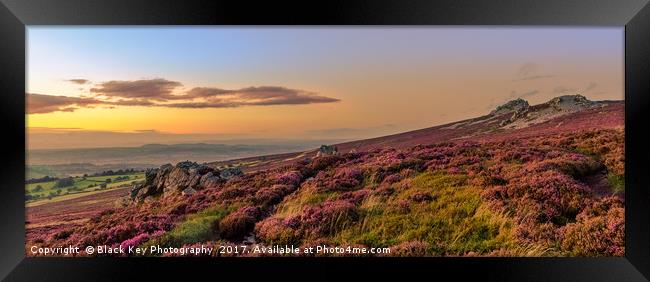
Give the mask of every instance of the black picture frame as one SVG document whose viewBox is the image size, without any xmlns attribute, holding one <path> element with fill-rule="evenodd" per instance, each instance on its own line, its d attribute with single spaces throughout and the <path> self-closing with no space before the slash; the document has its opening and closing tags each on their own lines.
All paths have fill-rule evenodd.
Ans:
<svg viewBox="0 0 650 282">
<path fill-rule="evenodd" d="M 259 277 L 264 279 L 291 278 L 302 280 L 379 276 L 389 273 L 434 278 L 474 278 L 483 280 L 514 281 L 647 281 L 650 277 L 650 175 L 648 171 L 650 131 L 645 121 L 650 113 L 650 6 L 647 0 L 614 1 L 598 0 L 519 0 L 371 1 L 305 1 L 301 3 L 269 1 L 254 3 L 247 1 L 164 1 L 142 0 L 113 1 L 107 0 L 0 0 L 0 119 L 3 123 L 3 145 L 0 150 L 3 161 L 0 171 L 0 231 L 0 276 L 9 281 L 40 280 L 74 281 L 79 280 L 132 280 L 152 278 L 167 280 L 180 273 L 182 280 L 198 279 L 205 280 Z M 173 259 L 139 258 L 25 258 L 24 244 L 25 204 L 24 198 L 25 146 L 26 25 L 386 25 L 470 25 L 625 26 L 625 67 L 626 255 L 620 258 L 312 258 L 236 258 L 210 259 L 188 258 Z"/>
</svg>

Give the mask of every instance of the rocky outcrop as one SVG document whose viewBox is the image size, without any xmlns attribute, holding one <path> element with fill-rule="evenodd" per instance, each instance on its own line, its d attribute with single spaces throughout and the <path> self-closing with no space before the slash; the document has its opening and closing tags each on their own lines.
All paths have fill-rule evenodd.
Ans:
<svg viewBox="0 0 650 282">
<path fill-rule="evenodd" d="M 180 193 L 185 196 L 190 196 L 196 193 L 196 190 L 195 190 L 191 188 L 188 188 L 184 190 Z"/>
<path fill-rule="evenodd" d="M 499 126 L 506 128 L 521 128 L 547 121 L 560 116 L 602 106 L 601 102 L 592 101 L 581 95 L 569 95 L 559 96 L 552 99 L 545 103 L 533 106 L 529 106 L 528 102 L 522 99 L 513 100 L 503 105 L 492 111 L 491 115 L 496 116 L 502 116 L 506 114 L 511 115 L 501 121 Z"/>
<path fill-rule="evenodd" d="M 529 103 L 525 100 L 519 98 L 515 100 L 512 100 L 504 104 L 499 106 L 494 110 L 489 114 L 491 115 L 500 115 L 513 113 L 522 112 L 528 109 L 529 107 Z"/>
<path fill-rule="evenodd" d="M 232 167 L 234 168 L 225 168 L 220 170 L 219 172 L 219 176 L 222 178 L 227 180 L 234 177 L 238 176 L 243 175 L 243 173 L 241 169 L 237 167 Z"/>
<path fill-rule="evenodd" d="M 598 103 L 593 101 L 588 100 L 587 98 L 581 95 L 565 95 L 563 96 L 559 96 L 554 98 L 547 102 L 548 106 L 549 106 L 558 111 L 565 111 L 572 112 L 581 110 L 593 107 L 598 105 Z"/>
<path fill-rule="evenodd" d="M 338 149 L 336 146 L 322 145 L 321 146 L 316 155 L 316 157 L 330 156 L 334 155 L 338 155 Z"/>
<path fill-rule="evenodd" d="M 238 176 L 243 174 L 239 168 L 229 168 L 221 170 L 217 170 L 207 165 L 199 164 L 195 162 L 186 161 L 178 163 L 174 166 L 170 164 L 163 165 L 160 168 L 147 170 L 145 174 L 145 183 L 136 185 L 132 188 L 130 196 L 131 201 L 137 202 L 141 202 L 149 197 L 161 195 L 166 196 L 176 194 L 191 195 L 204 188 L 216 186 L 233 177 Z"/>
<path fill-rule="evenodd" d="M 528 110 L 529 108 L 527 107 L 525 108 L 519 109 L 512 112 L 510 117 L 506 119 L 501 121 L 499 125 L 502 126 L 504 126 L 512 123 L 518 120 L 527 116 L 529 112 Z"/>
<path fill-rule="evenodd" d="M 218 172 L 211 171 L 204 174 L 203 174 L 199 180 L 199 187 L 209 187 L 218 185 L 221 179 L 223 179 Z"/>
</svg>

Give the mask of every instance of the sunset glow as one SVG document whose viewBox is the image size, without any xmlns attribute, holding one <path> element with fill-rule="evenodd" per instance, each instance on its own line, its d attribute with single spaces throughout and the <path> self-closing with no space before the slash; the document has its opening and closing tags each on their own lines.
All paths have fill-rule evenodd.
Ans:
<svg viewBox="0 0 650 282">
<path fill-rule="evenodd" d="M 593 100 L 623 100 L 623 30 L 619 28 L 361 28 L 181 28 L 82 28 L 30 27 L 28 33 L 27 123 L 31 132 L 36 128 L 65 128 L 76 130 L 130 132 L 149 130 L 177 134 L 219 134 L 253 138 L 364 138 L 426 127 L 484 114 L 506 101 L 521 97 L 535 104 L 559 95 L 580 93 Z"/>
</svg>

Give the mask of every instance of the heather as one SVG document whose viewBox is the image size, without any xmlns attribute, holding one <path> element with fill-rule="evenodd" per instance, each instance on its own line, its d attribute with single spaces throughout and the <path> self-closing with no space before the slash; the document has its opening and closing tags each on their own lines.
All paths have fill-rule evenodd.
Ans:
<svg viewBox="0 0 650 282">
<path fill-rule="evenodd" d="M 464 138 L 443 142 L 433 142 L 405 147 L 385 147 L 307 158 L 279 167 L 219 177 L 219 168 L 200 168 L 195 176 L 185 173 L 193 191 L 151 188 L 134 200 L 124 202 L 95 216 L 82 224 L 56 230 L 45 230 L 29 238 L 31 244 L 95 244 L 148 246 L 158 244 L 177 247 L 200 244 L 240 244 L 312 246 L 318 244 L 333 246 L 347 245 L 371 247 L 390 247 L 394 256 L 624 256 L 624 130 L 614 129 L 588 129 L 532 135 L 516 135 L 505 138 Z"/>
<path fill-rule="evenodd" d="M 467 142 L 445 143 L 416 147 L 402 151 L 390 149 L 340 156 L 348 162 L 335 170 L 321 171 L 312 179 L 305 182 L 299 191 L 282 202 L 275 215 L 259 223 L 256 230 L 260 240 L 270 243 L 288 243 L 307 244 L 314 240 L 324 240 L 332 244 L 358 244 L 368 246 L 401 246 L 410 242 L 424 242 L 419 250 L 429 255 L 620 255 L 624 249 L 623 240 L 617 234 L 624 234 L 623 213 L 609 210 L 613 207 L 604 207 L 608 212 L 584 215 L 586 207 L 598 203 L 602 197 L 608 197 L 619 206 L 623 206 L 620 189 L 613 185 L 604 195 L 588 186 L 583 180 L 604 170 L 610 174 L 623 174 L 623 158 L 610 152 L 622 152 L 622 130 L 597 130 L 596 131 L 484 143 Z M 585 251 L 593 247 L 589 237 L 580 236 L 587 233 L 611 238 L 605 241 L 616 247 Z M 315 214 L 325 224 L 314 226 L 311 222 Z M 595 150 L 592 140 L 595 136 L 603 142 Z"/>
</svg>

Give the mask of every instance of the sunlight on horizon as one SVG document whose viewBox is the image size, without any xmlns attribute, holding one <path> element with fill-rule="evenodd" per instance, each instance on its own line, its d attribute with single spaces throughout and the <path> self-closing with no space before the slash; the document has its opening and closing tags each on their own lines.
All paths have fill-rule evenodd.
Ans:
<svg viewBox="0 0 650 282">
<path fill-rule="evenodd" d="M 47 128 L 74 128 L 81 131 L 131 133 L 153 131 L 171 134 L 200 134 L 258 138 L 314 139 L 321 138 L 369 138 L 453 122 L 486 114 L 499 105 L 519 97 L 537 105 L 559 95 L 581 94 L 592 100 L 623 100 L 623 28 L 434 27 L 428 28 L 273 28 L 163 27 L 157 28 L 104 27 L 100 28 L 28 27 L 27 125 L 30 129 Z M 55 138 L 54 132 L 42 133 L 34 138 Z"/>
</svg>

